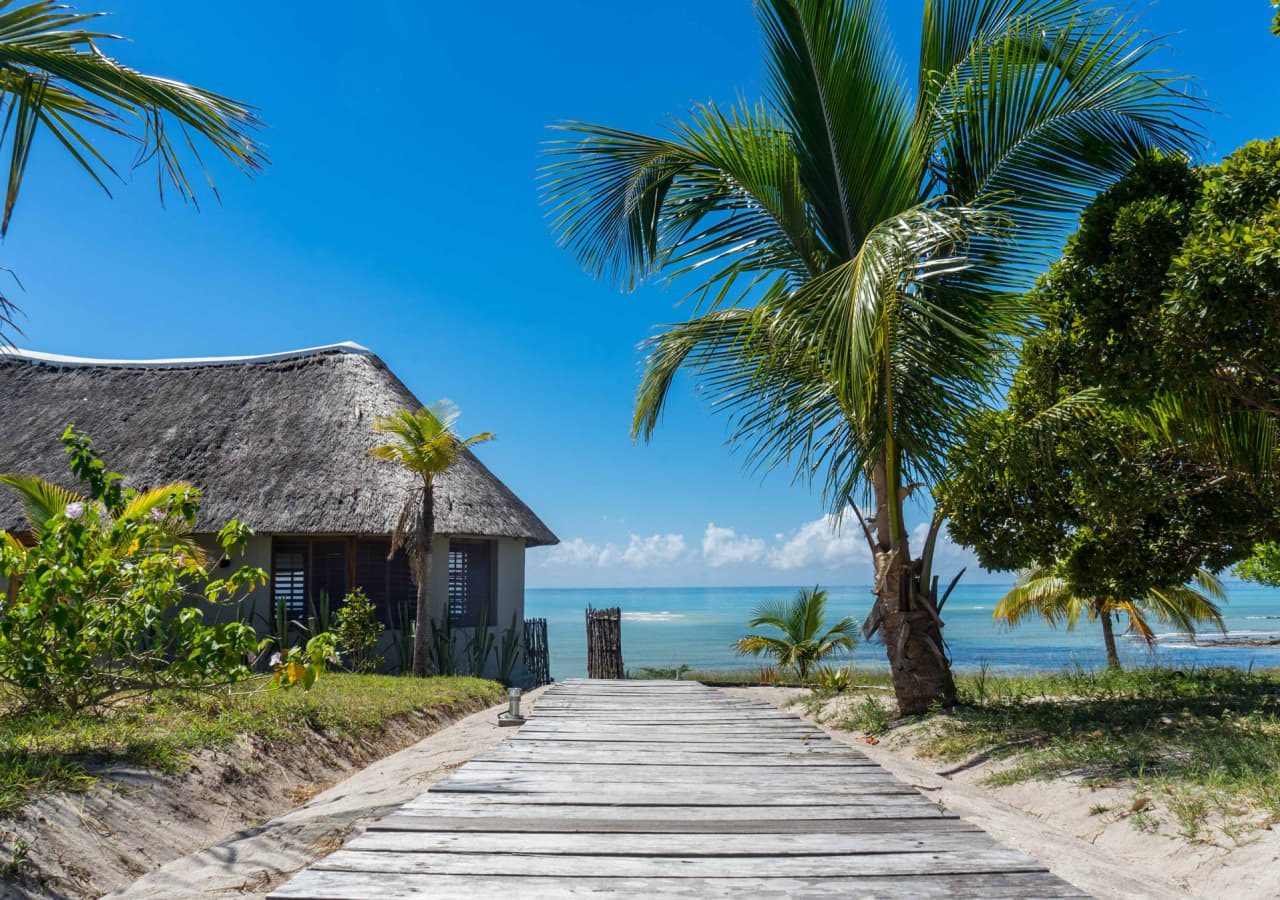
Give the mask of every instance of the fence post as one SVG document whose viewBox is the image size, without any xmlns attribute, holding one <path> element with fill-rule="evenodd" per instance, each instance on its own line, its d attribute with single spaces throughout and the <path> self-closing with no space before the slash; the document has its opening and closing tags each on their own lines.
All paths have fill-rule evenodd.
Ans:
<svg viewBox="0 0 1280 900">
<path fill-rule="evenodd" d="M 586 621 L 588 656 L 588 677 L 604 679 L 620 679 L 624 677 L 624 671 L 621 646 L 621 610 L 617 607 L 599 610 L 588 606 L 586 612 Z"/>
<path fill-rule="evenodd" d="M 549 671 L 549 649 L 547 637 L 547 623 L 546 618 L 524 619 L 524 648 L 526 665 L 532 682 L 531 686 L 536 688 L 551 682 Z"/>
</svg>

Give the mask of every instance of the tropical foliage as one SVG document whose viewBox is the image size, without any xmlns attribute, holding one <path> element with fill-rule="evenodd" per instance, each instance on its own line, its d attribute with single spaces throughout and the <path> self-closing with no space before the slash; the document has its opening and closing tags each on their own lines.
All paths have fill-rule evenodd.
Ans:
<svg viewBox="0 0 1280 900">
<path fill-rule="evenodd" d="M 356 587 L 347 594 L 336 614 L 333 632 L 337 647 L 350 671 L 357 673 L 369 673 L 377 671 L 384 659 L 376 653 L 377 646 L 385 628 L 378 620 L 373 602 L 362 588 Z"/>
<path fill-rule="evenodd" d="M 397 463 L 420 479 L 419 495 L 406 502 L 393 536 L 392 554 L 403 547 L 408 554 L 417 590 L 416 616 L 413 631 L 412 672 L 424 678 L 428 673 L 430 655 L 426 623 L 431 621 L 429 594 L 432 542 L 435 529 L 434 498 L 435 479 L 450 468 L 469 447 L 493 439 L 493 434 L 485 432 L 464 439 L 457 436 L 454 429 L 459 414 L 457 408 L 446 400 L 415 411 L 402 410 L 389 416 L 379 416 L 374 425 L 375 430 L 390 437 L 390 442 L 372 447 L 369 454 L 375 458 Z"/>
<path fill-rule="evenodd" d="M 188 171 L 193 161 L 206 179 L 210 178 L 195 144 L 197 137 L 243 171 L 252 172 L 265 165 L 265 155 L 252 136 L 260 124 L 254 110 L 243 103 L 199 87 L 133 70 L 104 53 L 102 47 L 121 38 L 90 26 L 103 14 L 79 12 L 55 0 L 22 3 L 0 0 L 0 111 L 5 125 L 0 131 L 0 147 L 8 161 L 0 237 L 8 229 L 34 145 L 40 135 L 61 147 L 80 169 L 105 190 L 119 176 L 118 165 L 109 160 L 118 145 L 131 149 L 134 167 L 154 162 L 162 198 L 166 187 L 185 199 L 195 200 L 198 191 Z M 0 343 L 14 327 L 13 306 L 0 297 Z"/>
<path fill-rule="evenodd" d="M 792 668 L 803 682 L 807 679 L 812 668 L 833 655 L 852 652 L 857 641 L 856 625 L 850 617 L 843 618 L 827 629 L 824 615 L 829 593 L 815 586 L 811 589 L 801 589 L 793 600 L 765 602 L 758 606 L 748 624 L 750 628 L 771 628 L 777 635 L 749 634 L 738 640 L 734 646 L 740 655 L 771 656 L 779 668 Z"/>
<path fill-rule="evenodd" d="M 1102 623 L 1109 667 L 1120 668 L 1120 660 L 1114 636 L 1112 619 L 1123 614 L 1129 622 L 1129 630 L 1150 645 L 1156 642 L 1151 620 L 1176 628 L 1182 633 L 1195 634 L 1205 622 L 1225 632 L 1220 606 L 1227 598 L 1220 580 L 1204 569 L 1197 572 L 1192 584 L 1168 584 L 1152 588 L 1137 597 L 1084 596 L 1072 589 L 1070 580 L 1047 568 L 1032 571 L 1001 599 L 993 613 L 995 620 L 1014 627 L 1029 616 L 1039 616 L 1054 625 L 1065 624 L 1068 629 L 1074 629 L 1083 616 Z"/>
<path fill-rule="evenodd" d="M 87 437 L 69 428 L 63 438 L 72 471 L 85 487 L 83 496 L 36 478 L 6 475 L 4 482 L 20 491 L 29 520 L 26 535 L 0 534 L 0 575 L 17 585 L 10 598 L 0 604 L 0 681 L 29 706 L 73 711 L 105 705 L 165 687 L 204 686 L 234 682 L 250 676 L 249 660 L 264 649 L 251 627 L 241 623 L 206 624 L 202 610 L 189 601 L 200 595 L 208 604 L 231 604 L 268 578 L 262 570 L 244 567 L 216 579 L 188 537 L 200 507 L 200 494 L 188 485 L 176 484 L 141 493 L 123 489 L 120 475 L 108 472 Z M 220 554 L 233 555 L 252 532 L 233 520 L 216 535 Z"/>
<path fill-rule="evenodd" d="M 932 0 L 926 2 L 917 79 L 908 82 L 874 0 L 763 0 L 756 6 L 767 46 L 767 95 L 760 103 L 700 107 L 661 138 L 576 121 L 563 126 L 569 137 L 554 146 L 545 184 L 558 237 L 591 272 L 630 288 L 655 275 L 688 281 L 699 304 L 696 317 L 653 341 L 635 415 L 635 434 L 652 436 L 678 370 L 692 368 L 715 409 L 731 417 L 733 440 L 763 469 L 785 468 L 823 483 L 832 506 L 842 510 L 864 491 L 873 497 L 873 522 L 866 532 L 876 563 L 877 605 L 866 630 L 881 630 L 892 665 L 899 708 L 912 713 L 955 695 L 936 610 L 927 608 L 938 519 L 916 551 L 909 546 L 905 498 L 939 478 L 961 419 L 996 393 L 1005 353 L 1030 322 L 1032 309 L 1023 294 L 1082 205 L 1126 171 L 1149 146 L 1173 152 L 1193 146 L 1192 104 L 1173 78 L 1148 66 L 1154 43 L 1118 13 L 1060 0 Z"/>
</svg>

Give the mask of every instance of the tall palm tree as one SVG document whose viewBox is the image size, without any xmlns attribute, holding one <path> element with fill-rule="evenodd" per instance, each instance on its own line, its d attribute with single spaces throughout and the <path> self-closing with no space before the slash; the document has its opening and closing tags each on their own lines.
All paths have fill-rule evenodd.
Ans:
<svg viewBox="0 0 1280 900">
<path fill-rule="evenodd" d="M 134 166 L 155 161 L 161 195 L 167 185 L 185 199 L 196 199 L 196 190 L 187 173 L 188 157 L 209 178 L 194 141 L 197 136 L 238 167 L 251 173 L 265 164 L 265 156 L 251 135 L 260 123 L 254 110 L 244 103 L 198 87 L 132 70 L 103 52 L 102 46 L 121 37 L 86 26 L 103 14 L 79 12 L 58 0 L 19 3 L 14 0 L 0 0 L 0 148 L 9 160 L 3 211 L 0 217 L 0 238 L 7 232 L 35 139 L 43 132 L 101 187 L 108 190 L 108 179 L 119 175 L 108 157 L 114 138 L 134 147 Z M 7 340 L 4 332 L 15 330 L 13 306 L 0 295 L 0 344 Z"/>
<path fill-rule="evenodd" d="M 876 0 L 758 0 L 768 62 L 767 99 L 755 105 L 702 106 L 660 138 L 582 122 L 564 124 L 570 136 L 553 144 L 545 182 L 554 228 L 589 271 L 631 288 L 653 275 L 690 281 L 699 305 L 694 318 L 654 339 L 638 398 L 633 432 L 651 438 L 678 370 L 692 367 L 715 408 L 731 416 L 733 437 L 758 467 L 791 467 L 801 478 L 821 480 L 832 507 L 842 510 L 861 494 L 873 498 L 872 522 L 863 527 L 874 557 L 877 601 L 863 633 L 881 631 L 891 663 L 899 708 L 906 714 L 955 697 L 938 611 L 930 602 L 932 550 L 943 521 L 936 516 L 917 556 L 909 545 L 904 500 L 939 476 L 960 415 L 981 406 L 996 392 L 1008 347 L 1032 319 L 1024 293 L 1083 204 L 1153 146 L 1176 153 L 1193 145 L 1195 103 L 1147 62 L 1156 45 L 1120 15 L 1069 0 L 926 0 L 917 79 L 905 78 Z"/>
<path fill-rule="evenodd" d="M 464 439 L 457 436 L 454 429 L 459 414 L 456 407 L 446 400 L 415 411 L 405 410 L 375 419 L 374 429 L 391 437 L 391 442 L 373 447 L 369 452 L 374 458 L 396 462 L 421 480 L 421 493 L 406 502 L 393 536 L 392 553 L 404 547 L 409 556 L 416 586 L 416 621 L 413 637 L 412 672 L 419 677 L 428 675 L 428 640 L 427 627 L 430 620 L 430 582 L 432 541 L 435 530 L 434 497 L 435 479 L 454 465 L 462 453 L 471 446 L 493 439 L 493 434 L 485 432 Z"/>
<path fill-rule="evenodd" d="M 793 600 L 767 602 L 758 606 L 748 624 L 750 628 L 769 627 L 779 632 L 779 636 L 750 634 L 738 640 L 734 645 L 739 654 L 758 656 L 769 655 L 776 659 L 778 666 L 794 668 L 801 681 L 805 680 L 813 666 L 839 651 L 852 651 L 856 645 L 857 626 L 851 618 L 845 617 L 825 631 L 825 609 L 829 593 L 816 586 L 811 589 L 801 589 Z"/>
<path fill-rule="evenodd" d="M 1029 573 L 999 601 L 993 613 L 994 619 L 1013 627 L 1029 616 L 1038 615 L 1053 625 L 1065 623 L 1069 630 L 1075 628 L 1082 616 L 1101 622 L 1109 668 L 1120 669 L 1120 663 L 1113 627 L 1113 617 L 1123 614 L 1127 617 L 1130 631 L 1137 634 L 1150 646 L 1155 643 L 1155 634 L 1149 622 L 1151 618 L 1193 635 L 1200 624 L 1208 623 L 1226 632 L 1219 604 L 1226 601 L 1226 593 L 1221 581 L 1208 570 L 1198 570 L 1192 585 L 1173 585 L 1152 589 L 1143 596 L 1133 599 L 1082 596 L 1072 589 L 1069 581 L 1050 569 L 1039 569 Z"/>
</svg>

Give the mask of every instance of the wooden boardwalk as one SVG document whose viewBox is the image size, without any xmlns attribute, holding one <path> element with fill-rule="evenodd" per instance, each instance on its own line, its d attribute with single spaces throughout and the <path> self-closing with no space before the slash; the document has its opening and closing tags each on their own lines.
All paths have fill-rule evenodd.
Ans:
<svg viewBox="0 0 1280 900">
<path fill-rule="evenodd" d="M 640 897 L 957 897 L 1016 898 L 1085 896 L 1026 855 L 1002 847 L 980 829 L 946 812 L 854 749 L 838 743 L 800 719 L 760 701 L 734 698 L 694 682 L 569 680 L 552 688 L 537 702 L 535 715 L 512 738 L 473 760 L 273 893 L 279 900 L 335 900 L 339 898 L 506 898 L 510 900 L 588 895 Z"/>
</svg>

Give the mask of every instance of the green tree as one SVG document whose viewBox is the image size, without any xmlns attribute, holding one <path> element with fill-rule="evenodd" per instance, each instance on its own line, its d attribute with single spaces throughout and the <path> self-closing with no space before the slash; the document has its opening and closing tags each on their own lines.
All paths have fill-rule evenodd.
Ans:
<svg viewBox="0 0 1280 900">
<path fill-rule="evenodd" d="M 1140 636 L 1149 646 L 1154 645 L 1155 635 L 1149 621 L 1153 619 L 1193 635 L 1201 624 L 1208 623 L 1225 632 L 1219 604 L 1225 601 L 1226 593 L 1221 583 L 1212 573 L 1202 569 L 1195 574 L 1194 586 L 1178 583 L 1149 588 L 1145 593 L 1129 598 L 1082 595 L 1073 590 L 1070 579 L 1057 574 L 1053 569 L 1039 569 L 1030 573 L 1000 600 L 994 611 L 994 619 L 1013 627 L 1029 616 L 1039 616 L 1053 625 L 1065 624 L 1068 629 L 1074 629 L 1082 617 L 1101 622 L 1109 668 L 1119 669 L 1121 665 L 1114 634 L 1113 619 L 1122 614 L 1128 619 L 1130 631 Z"/>
<path fill-rule="evenodd" d="M 376 431 L 390 436 L 390 442 L 372 447 L 370 456 L 399 464 L 419 479 L 420 489 L 417 496 L 407 501 L 399 519 L 392 543 L 392 553 L 403 547 L 409 556 L 417 591 L 416 614 L 413 636 L 412 674 L 422 677 L 428 675 L 429 655 L 427 628 L 430 621 L 430 581 L 432 542 L 435 531 L 434 491 L 436 478 L 448 470 L 469 447 L 493 439 L 493 434 L 485 432 L 463 439 L 456 435 L 454 428 L 458 415 L 457 409 L 446 400 L 415 411 L 403 410 L 389 416 L 378 417 L 374 426 Z"/>
<path fill-rule="evenodd" d="M 857 638 L 857 626 L 851 618 L 845 617 L 829 628 L 825 627 L 825 608 L 828 601 L 828 592 L 816 586 L 812 589 L 801 589 L 793 600 L 765 602 L 758 606 L 748 624 L 750 628 L 771 628 L 778 632 L 778 636 L 750 634 L 738 640 L 734 646 L 739 654 L 757 656 L 768 655 L 773 657 L 780 668 L 793 667 L 801 681 L 807 680 L 811 668 L 840 651 L 853 652 Z"/>
<path fill-rule="evenodd" d="M 938 492 L 953 538 L 973 548 L 987 569 L 1048 571 L 1072 596 L 1130 601 L 1196 578 L 1202 568 L 1217 571 L 1245 557 L 1276 520 L 1280 498 L 1274 480 L 1227 468 L 1189 444 L 1171 442 L 1138 426 L 1131 415 L 1187 376 L 1188 362 L 1176 359 L 1168 311 L 1169 269 L 1195 227 L 1194 220 L 1206 174 L 1178 157 L 1153 155 L 1086 208 L 1079 228 L 1029 299 L 1042 310 L 1044 330 L 1024 342 L 1006 409 L 971 416 L 952 455 L 952 470 Z M 1061 414 L 1073 399 L 1087 395 L 1091 401 Z"/>
<path fill-rule="evenodd" d="M 658 337 L 651 350 L 633 424 L 636 435 L 651 437 L 678 370 L 692 368 L 715 409 L 730 415 L 733 440 L 763 469 L 786 467 L 823 483 L 836 510 L 869 493 L 875 506 L 867 536 L 874 556 L 877 600 L 866 630 L 880 629 L 889 655 L 899 709 L 909 714 L 955 698 L 937 612 L 927 607 L 938 520 L 919 549 L 909 546 L 904 501 L 940 476 L 961 415 L 989 401 L 1011 341 L 1030 321 L 1023 293 L 1081 205 L 1124 173 L 1147 146 L 1177 151 L 1193 144 L 1187 117 L 1195 108 L 1171 78 L 1147 67 L 1154 45 L 1127 18 L 1064 0 L 927 0 L 916 82 L 908 83 L 874 0 L 764 0 L 756 5 L 766 44 L 769 93 L 759 105 L 702 106 L 662 138 L 597 125 L 569 123 L 571 137 L 553 148 L 546 186 L 559 239 L 597 276 L 612 277 L 628 288 L 657 275 L 688 279 L 700 304 L 698 316 Z"/>
<path fill-rule="evenodd" d="M 56 0 L 22 3 L 0 0 L 0 108 L 6 125 L 0 132 L 0 146 L 8 160 L 4 205 L 0 223 L 0 238 L 7 232 L 34 144 L 41 132 L 53 139 L 92 180 L 105 189 L 118 172 L 109 158 L 119 145 L 130 146 L 135 166 L 154 162 L 162 195 L 166 185 L 184 199 L 196 199 L 196 190 L 187 171 L 192 159 L 207 178 L 194 141 L 197 136 L 240 169 L 252 172 L 265 165 L 265 156 L 252 135 L 260 123 L 252 107 L 203 88 L 133 70 L 104 53 L 102 48 L 121 37 L 88 27 L 101 13 L 81 13 Z M 5 330 L 14 331 L 13 306 L 0 296 L 0 342 L 6 341 Z"/>
</svg>

